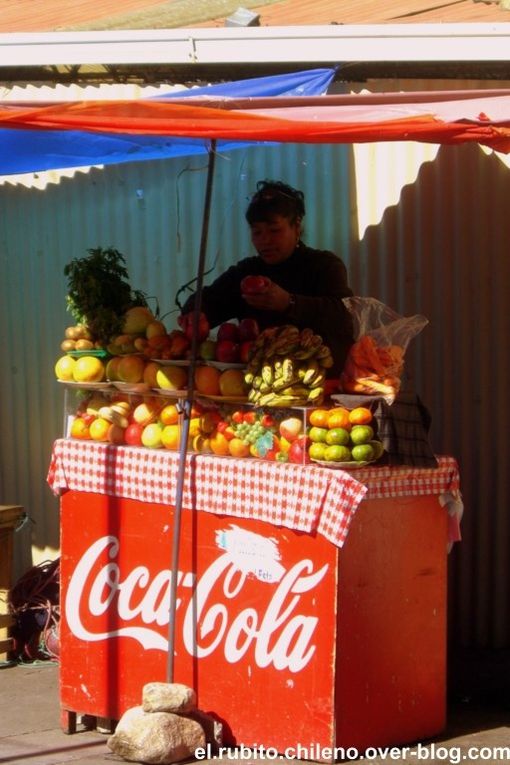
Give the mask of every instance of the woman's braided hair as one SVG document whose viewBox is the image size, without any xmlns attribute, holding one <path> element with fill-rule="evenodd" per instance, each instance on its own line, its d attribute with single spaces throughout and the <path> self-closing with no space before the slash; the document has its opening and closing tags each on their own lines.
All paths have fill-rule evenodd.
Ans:
<svg viewBox="0 0 510 765">
<path fill-rule="evenodd" d="M 249 224 L 266 221 L 277 215 L 287 218 L 292 223 L 303 218 L 305 213 L 304 193 L 280 181 L 264 180 L 257 183 L 257 190 L 252 197 L 246 212 L 246 219 Z"/>
</svg>

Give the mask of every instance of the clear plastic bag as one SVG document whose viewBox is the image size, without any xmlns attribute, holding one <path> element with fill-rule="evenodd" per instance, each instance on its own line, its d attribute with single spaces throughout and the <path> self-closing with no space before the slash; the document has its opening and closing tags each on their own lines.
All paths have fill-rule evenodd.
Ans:
<svg viewBox="0 0 510 765">
<path fill-rule="evenodd" d="M 388 306 L 374 298 L 354 296 L 343 300 L 353 318 L 355 342 L 350 350 L 340 378 L 340 388 L 343 392 L 370 395 L 381 395 L 390 405 L 394 400 L 400 388 L 405 353 L 410 341 L 426 326 L 428 320 L 425 316 L 418 314 L 408 317 L 401 316 Z"/>
</svg>

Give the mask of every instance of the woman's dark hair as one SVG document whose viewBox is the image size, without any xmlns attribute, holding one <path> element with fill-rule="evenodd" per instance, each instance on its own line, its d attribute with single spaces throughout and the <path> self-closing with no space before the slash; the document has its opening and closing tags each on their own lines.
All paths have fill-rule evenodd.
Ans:
<svg viewBox="0 0 510 765">
<path fill-rule="evenodd" d="M 263 180 L 257 183 L 257 190 L 251 199 L 245 215 L 247 222 L 251 225 L 258 222 L 264 222 L 271 219 L 275 215 L 279 215 L 288 219 L 293 223 L 305 215 L 304 193 L 280 181 Z"/>
</svg>

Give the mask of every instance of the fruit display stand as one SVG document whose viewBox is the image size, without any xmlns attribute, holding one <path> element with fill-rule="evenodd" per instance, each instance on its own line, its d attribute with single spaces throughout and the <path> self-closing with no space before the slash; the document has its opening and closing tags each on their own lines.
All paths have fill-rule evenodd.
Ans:
<svg viewBox="0 0 510 765">
<path fill-rule="evenodd" d="M 331 761 L 339 757 L 332 749 L 403 744 L 439 733 L 445 725 L 447 515 L 440 498 L 459 492 L 459 476 L 454 458 L 439 456 L 437 469 L 373 466 L 349 472 L 316 466 L 188 453 L 184 489 L 175 632 L 175 680 L 194 687 L 200 708 L 223 721 L 225 744 L 260 746 L 306 759 Z M 145 449 L 65 438 L 55 441 L 47 480 L 61 502 L 61 700 L 63 729 L 72 730 L 78 713 L 117 721 L 127 708 L 138 705 L 144 683 L 166 680 L 172 524 L 179 454 L 165 449 Z"/>
</svg>

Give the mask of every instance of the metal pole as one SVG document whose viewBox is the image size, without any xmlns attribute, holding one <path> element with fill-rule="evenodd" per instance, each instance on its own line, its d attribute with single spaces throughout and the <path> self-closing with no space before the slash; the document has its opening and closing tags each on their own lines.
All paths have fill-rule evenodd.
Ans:
<svg viewBox="0 0 510 765">
<path fill-rule="evenodd" d="M 193 318 L 193 328 L 187 392 L 182 419 L 183 423 L 180 439 L 178 475 L 177 479 L 173 531 L 169 613 L 167 676 L 167 682 L 172 683 L 174 679 L 175 619 L 176 607 L 177 579 L 179 563 L 181 520 L 184 484 L 186 469 L 186 460 L 191 414 L 194 392 L 194 377 L 198 348 L 198 332 L 206 254 L 216 151 L 216 141 L 212 139 L 209 151 L 209 157 L 201 238 Z"/>
</svg>

